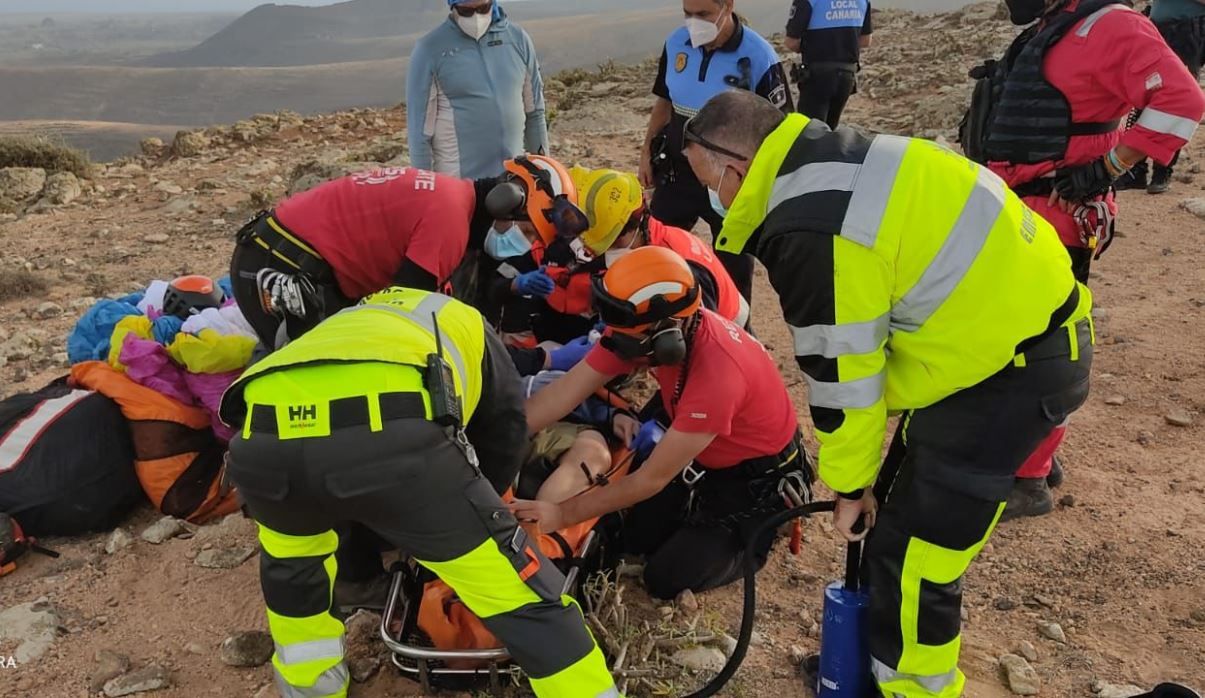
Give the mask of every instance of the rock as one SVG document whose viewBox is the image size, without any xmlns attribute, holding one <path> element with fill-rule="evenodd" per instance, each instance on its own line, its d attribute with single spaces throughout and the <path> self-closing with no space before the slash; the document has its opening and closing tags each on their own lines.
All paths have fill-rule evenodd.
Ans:
<svg viewBox="0 0 1205 698">
<path fill-rule="evenodd" d="M 1058 502 L 1061 506 L 1069 508 L 1076 506 L 1076 498 L 1072 494 L 1068 494 L 1061 497 Z"/>
<path fill-rule="evenodd" d="M 139 146 L 142 153 L 149 157 L 158 157 L 166 146 L 162 139 L 155 137 L 149 137 L 141 140 Z"/>
<path fill-rule="evenodd" d="M 792 666 L 799 666 L 807 658 L 808 654 L 807 650 L 801 646 L 797 645 L 791 645 L 789 648 L 789 659 Z"/>
<path fill-rule="evenodd" d="M 1101 307 L 1096 307 L 1094 306 L 1091 311 L 1093 319 L 1097 321 L 1107 321 L 1109 317 L 1109 313 L 1108 309 Z"/>
<path fill-rule="evenodd" d="M 720 633 L 717 637 L 715 642 L 724 654 L 725 658 L 730 658 L 735 651 L 737 644 L 737 639 L 726 633 Z"/>
<path fill-rule="evenodd" d="M 351 681 L 358 683 L 364 683 L 373 677 L 379 670 L 381 666 L 381 657 L 374 655 L 369 656 L 356 656 L 348 660 L 348 665 Z"/>
<path fill-rule="evenodd" d="M 999 664 L 1005 675 L 1007 685 L 1014 694 L 1021 695 L 1037 695 L 1040 690 L 1040 682 L 1036 672 L 1026 659 L 1016 655 L 1006 654 L 999 658 Z"/>
<path fill-rule="evenodd" d="M 1018 646 L 1017 653 L 1028 661 L 1033 662 L 1038 660 L 1038 653 L 1034 645 L 1027 640 L 1022 640 Z"/>
<path fill-rule="evenodd" d="M 40 343 L 36 337 L 28 332 L 16 332 L 7 340 L 0 345 L 0 357 L 4 357 L 9 361 L 17 361 L 30 358 L 40 348 Z"/>
<path fill-rule="evenodd" d="M 1105 398 L 1104 403 L 1110 406 L 1120 406 L 1124 405 L 1126 400 L 1124 396 L 1118 395 L 1112 395 Z"/>
<path fill-rule="evenodd" d="M 693 614 L 699 610 L 699 606 L 698 601 L 693 592 L 689 589 L 685 589 L 679 594 L 675 600 L 677 607 L 686 614 Z"/>
<path fill-rule="evenodd" d="M 1154 434 L 1147 430 L 1140 430 L 1136 437 L 1136 441 L 1141 445 L 1146 446 L 1151 444 L 1154 440 Z"/>
<path fill-rule="evenodd" d="M 1180 207 L 1201 219 L 1205 219 L 1205 198 L 1193 198 L 1181 201 Z"/>
<path fill-rule="evenodd" d="M 278 692 L 274 683 L 269 683 L 260 687 L 253 697 L 254 698 L 277 698 Z"/>
<path fill-rule="evenodd" d="M 199 655 L 205 655 L 209 653 L 208 648 L 201 644 L 196 642 L 189 642 L 184 646 L 184 650 L 190 654 Z"/>
<path fill-rule="evenodd" d="M 1182 408 L 1175 408 L 1165 415 L 1165 421 L 1171 425 L 1181 427 L 1187 427 L 1193 425 L 1193 419 L 1192 415 Z"/>
<path fill-rule="evenodd" d="M 113 679 L 105 683 L 103 687 L 104 694 L 110 698 L 113 698 L 169 688 L 171 684 L 170 672 L 162 666 L 152 664 L 138 670 Z"/>
<path fill-rule="evenodd" d="M 234 569 L 251 557 L 255 553 L 255 549 L 250 547 L 235 547 L 237 548 L 205 550 L 199 553 L 194 560 L 195 564 L 203 568 L 218 569 Z"/>
<path fill-rule="evenodd" d="M 185 131 L 181 130 L 176 134 L 172 144 L 171 153 L 174 156 L 184 158 L 194 157 L 201 154 L 210 144 L 209 138 L 201 131 Z"/>
<path fill-rule="evenodd" d="M 1095 691 L 1099 698 L 1132 698 L 1130 697 L 1146 694 L 1148 690 L 1129 684 L 1114 684 L 1101 682 L 1099 691 Z"/>
<path fill-rule="evenodd" d="M 39 319 L 48 319 L 57 317 L 63 313 L 63 308 L 55 303 L 47 301 L 40 304 L 33 310 L 33 316 Z"/>
<path fill-rule="evenodd" d="M 106 553 L 111 555 L 130 546 L 135 542 L 133 537 L 123 528 L 118 528 L 113 531 L 105 544 L 104 549 Z"/>
<path fill-rule="evenodd" d="M 47 174 L 45 170 L 40 168 L 11 167 L 7 168 L 0 168 L 0 199 L 7 199 L 17 203 L 25 202 L 35 199 L 44 189 L 47 179 Z"/>
<path fill-rule="evenodd" d="M 152 233 L 142 237 L 142 241 L 153 244 L 162 244 L 167 242 L 171 239 L 167 234 L 161 233 Z"/>
<path fill-rule="evenodd" d="M 377 641 L 381 622 L 381 615 L 361 608 L 345 620 L 346 636 L 346 644 L 350 647 L 363 646 Z"/>
<path fill-rule="evenodd" d="M 270 634 L 263 631 L 248 631 L 234 634 L 223 641 L 220 646 L 220 658 L 227 666 L 242 667 L 257 667 L 263 665 L 271 659 L 274 649 L 274 643 Z"/>
<path fill-rule="evenodd" d="M 1009 611 L 1015 609 L 1017 605 L 1016 602 L 1009 598 L 1005 597 L 1000 597 L 996 599 L 994 606 L 997 610 L 1004 611 Z"/>
<path fill-rule="evenodd" d="M 668 619 L 672 617 L 674 613 L 673 607 L 669 606 L 661 606 L 657 608 L 659 616 L 664 619 Z"/>
<path fill-rule="evenodd" d="M 324 182 L 356 172 L 376 170 L 381 168 L 378 163 L 366 162 L 334 162 L 319 160 L 312 160 L 301 164 L 293 169 L 288 179 L 289 183 L 287 194 L 291 196 L 297 193 L 307 190 Z"/>
<path fill-rule="evenodd" d="M 717 648 L 704 646 L 698 646 L 676 650 L 669 660 L 677 665 L 692 671 L 699 671 L 716 672 L 722 669 L 726 661 L 724 653 Z"/>
<path fill-rule="evenodd" d="M 1195 622 L 1205 624 L 1205 608 L 1193 610 L 1190 614 L 1190 618 Z"/>
<path fill-rule="evenodd" d="M 763 633 L 755 630 L 751 632 L 749 646 L 756 647 L 762 646 L 767 643 L 767 639 Z"/>
<path fill-rule="evenodd" d="M 94 694 L 100 692 L 107 682 L 127 672 L 130 667 L 130 657 L 105 649 L 101 649 L 94 656 L 98 666 L 91 673 L 89 679 L 89 691 Z"/>
<path fill-rule="evenodd" d="M 48 651 L 57 636 L 61 623 L 57 610 L 43 598 L 33 602 L 17 605 L 0 612 L 0 641 L 9 641 L 2 644 L 17 643 L 16 649 L 11 652 L 17 664 L 25 664 L 38 659 Z"/>
<path fill-rule="evenodd" d="M 183 522 L 171 516 L 166 516 L 144 530 L 140 536 L 146 542 L 157 545 L 161 544 L 186 530 Z"/>
<path fill-rule="evenodd" d="M 183 197 L 174 198 L 170 201 L 160 210 L 163 215 L 170 216 L 178 216 L 189 212 L 198 207 L 196 199 L 190 196 L 181 196 Z"/>
<path fill-rule="evenodd" d="M 155 181 L 152 187 L 154 191 L 172 195 L 178 195 L 183 193 L 183 188 L 172 182 L 165 180 Z"/>
<path fill-rule="evenodd" d="M 1067 640 L 1064 630 L 1058 623 L 1050 622 L 1038 622 L 1038 630 L 1041 635 L 1047 638 L 1060 643 L 1066 644 Z"/>
<path fill-rule="evenodd" d="M 80 196 L 82 192 L 82 186 L 75 174 L 68 172 L 58 172 L 49 176 L 46 181 L 39 204 L 44 205 L 57 206 L 69 204 Z"/>
</svg>

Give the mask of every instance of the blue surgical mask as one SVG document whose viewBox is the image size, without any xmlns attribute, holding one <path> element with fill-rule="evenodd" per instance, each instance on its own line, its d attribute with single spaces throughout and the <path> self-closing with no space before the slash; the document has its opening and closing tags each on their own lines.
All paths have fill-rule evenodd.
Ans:
<svg viewBox="0 0 1205 698">
<path fill-rule="evenodd" d="M 708 189 L 710 204 L 714 211 L 719 215 L 726 218 L 728 214 L 728 208 L 724 206 L 717 189 L 722 187 L 723 178 L 727 171 L 726 168 L 722 173 L 716 190 Z"/>
<path fill-rule="evenodd" d="M 524 255 L 531 250 L 531 243 L 517 225 L 512 224 L 507 230 L 500 232 L 491 228 L 484 241 L 483 248 L 487 255 L 496 260 L 501 260 Z"/>
</svg>

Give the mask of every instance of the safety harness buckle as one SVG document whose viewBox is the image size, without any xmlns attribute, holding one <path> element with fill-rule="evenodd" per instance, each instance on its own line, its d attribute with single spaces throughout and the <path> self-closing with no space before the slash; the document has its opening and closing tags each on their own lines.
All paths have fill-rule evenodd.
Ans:
<svg viewBox="0 0 1205 698">
<path fill-rule="evenodd" d="M 681 476 L 683 483 L 692 488 L 706 475 L 706 470 L 702 468 L 697 467 L 693 461 L 686 466 L 682 472 Z"/>
<path fill-rule="evenodd" d="M 1098 259 L 1112 242 L 1115 222 L 1107 202 L 1103 199 L 1083 203 L 1074 210 L 1072 215 L 1080 231 L 1081 242 L 1090 250 L 1094 251 L 1094 258 Z"/>
<path fill-rule="evenodd" d="M 795 508 L 811 502 L 811 492 L 802 470 L 796 470 L 784 475 L 780 479 L 777 487 L 778 493 L 787 508 Z"/>
</svg>

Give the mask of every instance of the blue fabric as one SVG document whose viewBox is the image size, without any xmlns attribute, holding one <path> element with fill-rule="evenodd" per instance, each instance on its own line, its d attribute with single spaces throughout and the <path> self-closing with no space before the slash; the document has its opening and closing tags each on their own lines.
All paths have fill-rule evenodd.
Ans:
<svg viewBox="0 0 1205 698">
<path fill-rule="evenodd" d="M 230 299 L 234 297 L 234 292 L 231 279 L 229 275 L 226 275 L 216 280 L 215 282 L 222 291 L 225 299 Z"/>
<path fill-rule="evenodd" d="M 106 360 L 109 352 L 111 336 L 118 322 L 124 317 L 141 314 L 134 303 L 141 299 L 142 294 L 133 294 L 120 300 L 101 300 L 93 306 L 78 320 L 67 341 L 67 353 L 71 364 L 95 360 Z M 135 302 L 127 302 L 132 298 Z"/>
<path fill-rule="evenodd" d="M 639 459 L 644 460 L 649 456 L 665 435 L 665 430 L 655 419 L 644 422 L 634 439 L 630 447 L 636 454 Z"/>
<path fill-rule="evenodd" d="M 808 30 L 816 30 L 838 28 L 863 28 L 868 7 L 868 0 L 809 0 L 812 7 L 812 12 Z"/>
<path fill-rule="evenodd" d="M 181 331 L 185 321 L 173 315 L 166 315 L 158 318 L 152 322 L 152 335 L 156 342 L 165 346 L 171 343 Z"/>
<path fill-rule="evenodd" d="M 525 152 L 548 153 L 549 148 L 542 80 L 536 49 L 529 35 L 517 25 L 495 4 L 496 19 L 481 40 L 474 40 L 462 32 L 451 17 L 418 41 L 411 53 L 405 96 L 412 118 L 408 119 L 408 139 L 412 166 L 470 179 L 499 176 L 503 162 Z M 449 100 L 459 161 L 435 164 L 432 143 L 450 137 L 446 134 L 434 135 L 435 123 L 428 123 L 428 106 L 437 93 Z"/>
<path fill-rule="evenodd" d="M 666 86 L 675 110 L 691 117 L 714 96 L 734 87 L 755 92 L 763 78 L 779 61 L 776 52 L 766 40 L 750 28 L 743 28 L 741 42 L 735 51 L 718 50 L 711 52 L 705 75 L 700 80 L 700 71 L 707 53 L 701 48 L 695 48 L 691 44 L 688 30 L 684 25 L 671 34 L 666 42 L 665 50 L 668 62 L 666 70 Z M 742 60 L 747 67 L 742 69 Z"/>
</svg>

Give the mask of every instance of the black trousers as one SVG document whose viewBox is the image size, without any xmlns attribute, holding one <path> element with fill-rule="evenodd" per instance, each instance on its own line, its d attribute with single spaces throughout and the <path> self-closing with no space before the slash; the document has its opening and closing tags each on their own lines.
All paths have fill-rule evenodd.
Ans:
<svg viewBox="0 0 1205 698">
<path fill-rule="evenodd" d="M 674 181 L 658 186 L 653 195 L 650 207 L 651 216 L 668 225 L 690 231 L 701 217 L 710 228 L 714 245 L 720 236 L 724 219 L 712 208 L 707 189 L 695 177 L 688 161 L 680 157 L 673 160 L 675 174 Z M 752 304 L 753 257 L 749 255 L 740 255 L 716 251 L 717 256 L 731 277 L 737 289 L 746 300 Z"/>
<path fill-rule="evenodd" d="M 311 329 L 328 316 L 355 303 L 345 297 L 334 282 L 315 284 L 321 298 L 322 308 L 315 309 L 304 318 L 290 316 L 283 318 L 267 313 L 262 306 L 256 276 L 261 269 L 267 268 L 291 274 L 298 271 L 251 241 L 239 242 L 231 259 L 230 276 L 237 305 L 267 350 L 273 351 L 290 339 L 295 339 Z"/>
<path fill-rule="evenodd" d="M 747 543 L 760 524 L 784 506 L 777 494 L 778 477 L 747 479 L 733 475 L 708 473 L 695 486 L 693 503 L 690 488 L 678 476 L 658 494 L 636 505 L 624 520 L 625 551 L 646 556 L 644 580 L 648 592 L 656 598 L 672 599 L 685 589 L 699 592 L 723 586 L 743 578 Z M 755 550 L 757 569 L 763 568 L 777 537 L 777 530 L 770 530 L 757 539 Z M 806 465 L 806 454 L 801 449 L 798 464 L 808 469 L 804 479 L 811 483 L 811 467 Z"/>
<path fill-rule="evenodd" d="M 1077 328 L 1076 359 L 1071 359 L 1071 342 L 1066 329 L 1058 329 L 1029 353 L 1044 358 L 1010 366 L 977 385 L 961 391 L 929 407 L 905 413 L 874 490 L 881 506 L 876 525 L 868 539 L 862 569 L 870 597 L 870 652 L 881 691 L 913 696 L 960 696 L 965 678 L 957 669 L 963 574 L 991 534 L 1014 482 L 1014 473 L 1045 437 L 1087 399 L 1092 355 L 1090 334 L 1086 320 Z"/>
<path fill-rule="evenodd" d="M 822 120 L 832 129 L 837 129 L 844 109 L 856 85 L 856 76 L 854 72 L 846 69 L 830 68 L 808 68 L 808 76 L 799 86 L 800 92 L 798 108 L 800 112 L 811 118 Z"/>
</svg>

